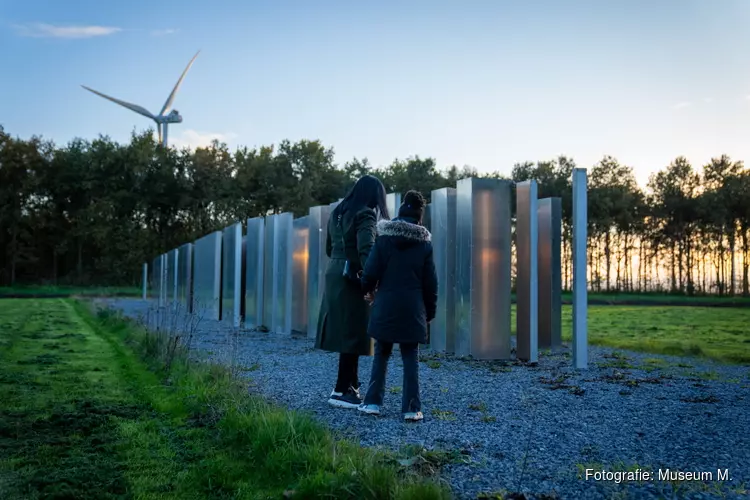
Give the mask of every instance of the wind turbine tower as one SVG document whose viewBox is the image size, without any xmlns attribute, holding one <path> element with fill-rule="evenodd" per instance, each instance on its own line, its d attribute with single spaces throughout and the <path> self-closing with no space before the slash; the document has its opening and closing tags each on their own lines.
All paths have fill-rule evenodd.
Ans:
<svg viewBox="0 0 750 500">
<path fill-rule="evenodd" d="M 200 52 L 199 50 L 190 61 L 177 82 L 159 114 L 155 115 L 150 112 L 141 106 L 117 99 L 82 85 L 83 88 L 93 93 L 120 105 L 148 118 L 152 119 L 156 123 L 159 141 L 165 148 L 168 147 L 168 124 L 182 123 L 183 119 L 176 109 L 172 109 L 172 105 L 176 95 L 183 80 Z"/>
</svg>

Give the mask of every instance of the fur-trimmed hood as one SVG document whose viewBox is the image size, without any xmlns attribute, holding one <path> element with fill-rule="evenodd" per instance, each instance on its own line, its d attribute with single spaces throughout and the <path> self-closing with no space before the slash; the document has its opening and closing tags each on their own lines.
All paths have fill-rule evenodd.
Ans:
<svg viewBox="0 0 750 500">
<path fill-rule="evenodd" d="M 425 227 L 399 219 L 392 220 L 380 220 L 377 224 L 377 232 L 379 236 L 388 236 L 417 243 L 431 241 L 431 233 Z"/>
</svg>

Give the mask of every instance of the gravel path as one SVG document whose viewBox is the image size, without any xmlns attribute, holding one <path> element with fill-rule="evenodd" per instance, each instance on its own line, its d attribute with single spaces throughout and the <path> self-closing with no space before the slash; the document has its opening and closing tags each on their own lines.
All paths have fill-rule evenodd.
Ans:
<svg viewBox="0 0 750 500">
<path fill-rule="evenodd" d="M 232 336 L 233 328 L 219 322 L 202 320 L 197 328 L 196 347 L 218 362 L 236 362 L 253 389 L 290 408 L 307 412 L 365 446 L 383 446 L 397 451 L 409 443 L 444 452 L 441 456 L 450 458 L 442 473 L 458 498 L 476 498 L 480 493 L 521 492 L 530 497 L 576 499 L 615 498 L 748 498 L 745 487 L 750 491 L 750 371 L 747 366 L 727 366 L 700 360 L 635 353 L 590 347 L 590 369 L 579 373 L 570 368 L 569 350 L 541 356 L 539 366 L 471 361 L 422 351 L 420 381 L 425 421 L 408 425 L 400 420 L 401 363 L 398 352 L 392 361 L 387 383 L 386 414 L 380 418 L 361 415 L 355 410 L 334 409 L 325 404 L 335 379 L 336 355 L 314 350 L 312 340 L 248 331 Z M 624 482 L 587 480 L 579 475 L 587 468 L 609 471 L 662 470 L 713 473 L 713 481 L 662 481 Z M 131 317 L 154 316 L 154 306 L 136 299 L 110 299 L 109 304 Z M 369 379 L 371 358 L 361 358 L 360 377 L 365 384 Z M 718 470 L 728 469 L 731 481 L 719 481 Z"/>
</svg>

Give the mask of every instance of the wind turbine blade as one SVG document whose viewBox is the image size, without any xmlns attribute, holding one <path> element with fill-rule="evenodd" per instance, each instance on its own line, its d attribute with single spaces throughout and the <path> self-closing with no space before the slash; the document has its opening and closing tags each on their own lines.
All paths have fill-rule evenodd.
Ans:
<svg viewBox="0 0 750 500">
<path fill-rule="evenodd" d="M 177 82 L 162 109 L 159 115 L 163 115 L 169 112 L 172 106 L 175 97 L 184 78 L 196 59 L 200 52 L 200 49 L 190 61 Z"/>
<path fill-rule="evenodd" d="M 90 88 L 82 85 L 83 88 L 93 93 L 111 101 L 131 110 L 148 118 L 155 119 L 155 116 L 147 110 L 141 106 L 126 102 L 106 95 Z"/>
</svg>

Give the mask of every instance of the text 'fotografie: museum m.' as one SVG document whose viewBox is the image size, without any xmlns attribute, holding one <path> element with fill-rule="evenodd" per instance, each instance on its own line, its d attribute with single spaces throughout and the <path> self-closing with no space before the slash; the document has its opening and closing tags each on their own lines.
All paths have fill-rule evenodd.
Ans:
<svg viewBox="0 0 750 500">
<path fill-rule="evenodd" d="M 668 469 L 660 469 L 655 473 L 652 471 L 641 469 L 637 469 L 630 471 L 610 471 L 590 469 L 585 469 L 585 479 L 597 481 L 612 481 L 616 483 L 634 481 L 651 481 L 655 480 L 662 481 L 732 481 L 729 473 L 729 469 L 717 469 L 716 472 L 708 471 L 683 471 Z"/>
</svg>

